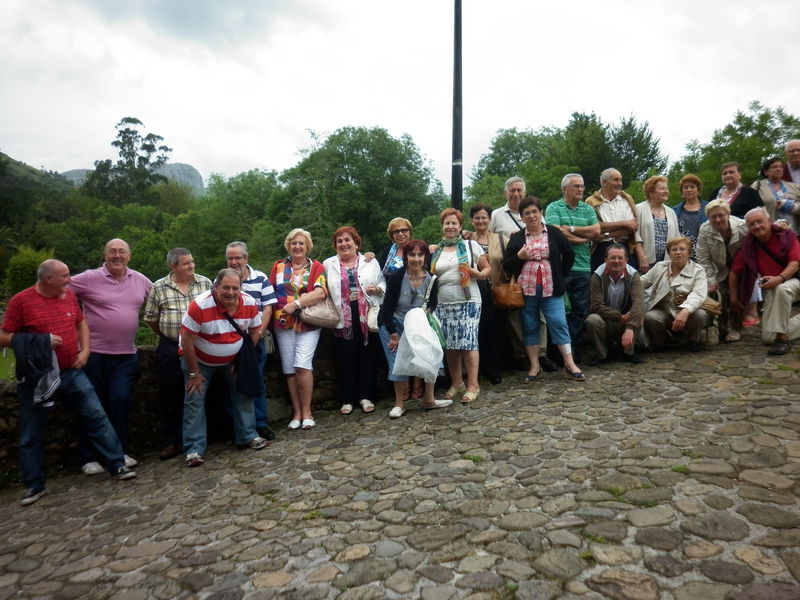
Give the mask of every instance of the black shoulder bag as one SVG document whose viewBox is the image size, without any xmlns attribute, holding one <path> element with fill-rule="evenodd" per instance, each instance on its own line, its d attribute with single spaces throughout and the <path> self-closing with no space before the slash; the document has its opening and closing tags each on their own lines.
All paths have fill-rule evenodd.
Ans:
<svg viewBox="0 0 800 600">
<path fill-rule="evenodd" d="M 255 346 L 250 336 L 241 330 L 228 313 L 224 313 L 226 318 L 236 331 L 242 338 L 242 345 L 234 361 L 235 369 L 235 381 L 236 389 L 245 396 L 250 397 L 258 397 L 264 394 L 265 390 L 264 384 L 263 375 L 258 368 L 258 363 Z"/>
</svg>

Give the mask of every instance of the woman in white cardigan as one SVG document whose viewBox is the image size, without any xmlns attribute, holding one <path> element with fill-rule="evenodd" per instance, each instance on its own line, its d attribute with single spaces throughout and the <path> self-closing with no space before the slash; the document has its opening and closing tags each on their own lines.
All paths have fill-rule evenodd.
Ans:
<svg viewBox="0 0 800 600">
<path fill-rule="evenodd" d="M 386 281 L 377 260 L 367 262 L 359 250 L 362 240 L 355 228 L 346 226 L 338 228 L 333 236 L 333 244 L 337 253 L 323 262 L 330 297 L 341 313 L 340 320 L 334 332 L 334 347 L 339 365 L 341 396 L 341 414 L 350 414 L 355 403 L 359 404 L 364 412 L 373 412 L 377 386 L 376 379 L 377 361 L 382 348 L 377 332 L 377 312 L 386 289 Z M 370 323 L 370 313 L 374 313 L 374 323 Z M 374 325 L 374 331 L 369 328 Z"/>
<path fill-rule="evenodd" d="M 669 195 L 667 178 L 663 176 L 652 176 L 644 183 L 644 192 L 647 199 L 636 205 L 636 209 L 640 235 L 642 240 L 642 247 L 646 257 L 646 261 L 640 261 L 639 269 L 641 273 L 645 273 L 657 262 L 666 259 L 666 245 L 667 241 L 680 235 L 677 216 L 673 209 L 666 205 Z"/>
<path fill-rule="evenodd" d="M 685 237 L 676 237 L 667 241 L 667 251 L 669 259 L 656 263 L 641 279 L 647 302 L 647 310 L 644 321 L 644 330 L 647 346 L 651 350 L 658 350 L 674 332 L 685 331 L 689 351 L 696 352 L 701 350 L 700 336 L 706 324 L 706 313 L 701 307 L 707 296 L 707 280 L 705 270 L 698 264 L 690 260 L 692 241 Z"/>
</svg>

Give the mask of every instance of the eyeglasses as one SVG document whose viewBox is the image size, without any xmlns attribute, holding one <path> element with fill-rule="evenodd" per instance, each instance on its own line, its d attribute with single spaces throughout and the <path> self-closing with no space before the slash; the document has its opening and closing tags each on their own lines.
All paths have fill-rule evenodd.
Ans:
<svg viewBox="0 0 800 600">
<path fill-rule="evenodd" d="M 239 261 L 243 260 L 247 257 L 243 256 L 228 256 L 226 260 Z"/>
<path fill-rule="evenodd" d="M 409 234 L 411 230 L 407 228 L 404 228 L 400 229 L 396 229 L 391 232 L 392 235 L 401 234 Z"/>
</svg>

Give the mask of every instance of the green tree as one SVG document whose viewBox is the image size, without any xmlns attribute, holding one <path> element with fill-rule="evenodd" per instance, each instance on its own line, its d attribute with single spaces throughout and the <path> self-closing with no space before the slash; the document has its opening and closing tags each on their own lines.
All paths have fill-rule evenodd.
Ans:
<svg viewBox="0 0 800 600">
<path fill-rule="evenodd" d="M 644 181 L 649 175 L 666 173 L 667 157 L 661 153 L 658 140 L 650 129 L 648 121 L 640 125 L 632 115 L 621 119 L 619 123 L 611 127 L 609 131 L 612 154 L 610 165 L 618 169 L 628 181 Z M 596 178 L 596 183 L 599 188 L 599 171 Z"/>
<path fill-rule="evenodd" d="M 633 116 L 621 119 L 617 125 L 608 126 L 596 115 L 575 112 L 564 128 L 545 127 L 536 131 L 513 128 L 499 131 L 493 140 L 488 153 L 481 157 L 471 176 L 472 182 L 465 192 L 469 203 L 484 202 L 496 207 L 503 203 L 502 184 L 511 175 L 519 175 L 525 180 L 528 194 L 538 196 L 545 204 L 561 196 L 560 183 L 563 176 L 570 172 L 580 173 L 584 178 L 588 192 L 598 188 L 600 172 L 611 165 L 619 168 L 628 181 L 644 178 L 651 172 L 659 172 L 666 168 L 666 158 L 660 153 L 659 142 L 650 129 L 648 123 L 639 124 Z"/>
<path fill-rule="evenodd" d="M 134 117 L 125 117 L 116 125 L 117 136 L 111 145 L 118 150 L 119 159 L 113 164 L 110 159 L 95 161 L 95 169 L 89 173 L 83 186 L 85 193 L 119 206 L 129 202 L 152 203 L 154 199 L 150 187 L 167 179 L 155 171 L 167 162 L 171 148 L 161 143 L 164 139 L 157 134 L 141 132 L 144 125 L 140 120 Z"/>
<path fill-rule="evenodd" d="M 212 174 L 207 187 L 205 196 L 195 201 L 192 209 L 178 216 L 169 227 L 164 237 L 174 246 L 184 246 L 191 250 L 197 264 L 198 271 L 204 274 L 215 274 L 218 269 L 225 265 L 225 246 L 229 241 L 240 240 L 248 243 L 251 262 L 259 269 L 266 270 L 276 258 L 285 252 L 282 248 L 283 238 L 289 230 L 285 228 L 285 222 L 272 224 L 266 213 L 274 195 L 280 191 L 277 172 L 272 171 L 253 170 L 227 178 Z"/>
<path fill-rule="evenodd" d="M 13 295 L 33 285 L 37 280 L 37 267 L 45 260 L 53 257 L 53 249 L 48 249 L 36 250 L 28 246 L 20 246 L 14 256 L 10 259 L 6 275 L 6 288 L 9 296 Z"/>
<path fill-rule="evenodd" d="M 594 114 L 573 113 L 568 124 L 560 134 L 556 146 L 556 151 L 550 164 L 554 163 L 574 167 L 564 171 L 559 178 L 571 171 L 580 173 L 584 178 L 587 189 L 596 189 L 599 185 L 599 175 L 602 170 L 612 165 L 614 155 L 608 126 L 603 123 L 601 119 Z M 560 189 L 556 192 L 560 195 Z"/>
<path fill-rule="evenodd" d="M 377 251 L 388 243 L 385 231 L 389 220 L 400 215 L 417 224 L 426 216 L 439 212 L 445 200 L 441 184 L 434 176 L 430 162 L 424 158 L 410 136 L 393 137 L 383 128 L 346 127 L 336 131 L 326 138 L 316 137 L 313 145 L 303 151 L 304 157 L 299 164 L 283 173 L 280 179 L 287 187 L 272 198 L 267 217 L 283 225 L 286 233 L 293 227 L 303 227 L 311 232 L 321 253 L 332 253 L 328 238 L 338 226 L 354 225 L 364 239 L 362 249 Z"/>
<path fill-rule="evenodd" d="M 788 140 L 800 137 L 800 119 L 786 111 L 782 107 L 770 108 L 757 101 L 752 101 L 745 111 L 736 111 L 732 122 L 719 129 L 715 130 L 709 142 L 701 143 L 697 140 L 692 140 L 687 146 L 687 153 L 671 167 L 670 172 L 670 179 L 678 179 L 684 174 L 691 172 L 699 176 L 703 182 L 706 191 L 716 188 L 721 184 L 719 174 L 721 165 L 730 161 L 737 161 L 742 169 L 743 182 L 749 183 L 760 177 L 759 169 L 762 162 L 771 156 L 783 156 L 784 146 Z"/>
</svg>

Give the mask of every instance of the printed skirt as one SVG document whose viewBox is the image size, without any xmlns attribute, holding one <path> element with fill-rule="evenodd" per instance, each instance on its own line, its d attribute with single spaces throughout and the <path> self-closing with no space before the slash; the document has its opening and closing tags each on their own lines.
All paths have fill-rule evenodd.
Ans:
<svg viewBox="0 0 800 600">
<path fill-rule="evenodd" d="M 441 323 L 443 333 L 448 350 L 478 350 L 478 335 L 481 310 L 481 304 L 471 301 L 454 303 L 438 304 L 435 312 Z"/>
</svg>

